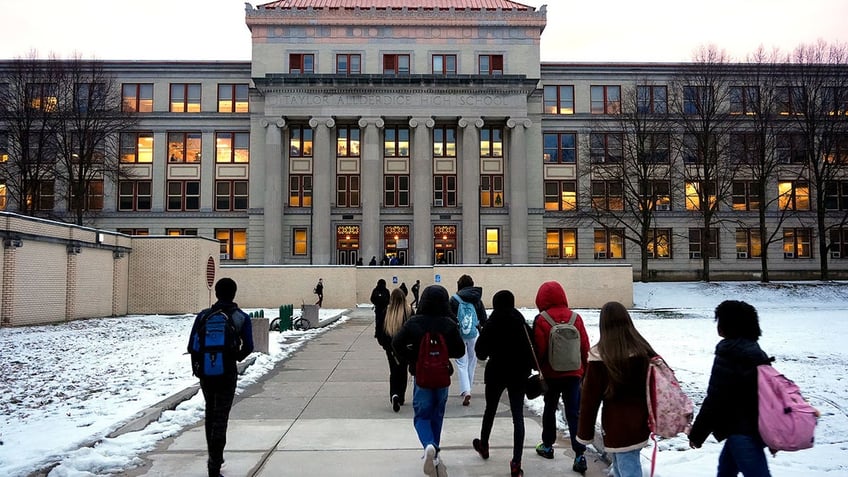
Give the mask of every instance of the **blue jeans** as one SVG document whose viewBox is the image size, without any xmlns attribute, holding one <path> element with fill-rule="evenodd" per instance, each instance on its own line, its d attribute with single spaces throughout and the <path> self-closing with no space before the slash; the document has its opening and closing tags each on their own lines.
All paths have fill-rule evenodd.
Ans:
<svg viewBox="0 0 848 477">
<path fill-rule="evenodd" d="M 610 453 L 612 460 L 612 467 L 615 477 L 643 477 L 640 456 L 640 450 L 631 450 L 633 451 Z"/>
<path fill-rule="evenodd" d="M 587 447 L 576 440 L 579 409 L 581 397 L 581 377 L 570 377 L 547 379 L 548 389 L 544 396 L 544 406 L 542 418 L 542 440 L 545 446 L 551 446 L 556 440 L 556 412 L 561 398 L 564 405 L 564 413 L 571 441 L 572 450 L 578 455 L 582 455 Z"/>
<path fill-rule="evenodd" d="M 440 443 L 440 438 L 448 394 L 449 387 L 434 389 L 421 388 L 416 384 L 413 385 L 413 406 L 414 414 L 413 421 L 416 432 L 423 448 L 432 443 L 438 450 Z"/>
<path fill-rule="evenodd" d="M 758 436 L 734 434 L 727 437 L 719 457 L 717 477 L 736 477 L 740 471 L 744 477 L 770 477 L 763 443 Z"/>
</svg>

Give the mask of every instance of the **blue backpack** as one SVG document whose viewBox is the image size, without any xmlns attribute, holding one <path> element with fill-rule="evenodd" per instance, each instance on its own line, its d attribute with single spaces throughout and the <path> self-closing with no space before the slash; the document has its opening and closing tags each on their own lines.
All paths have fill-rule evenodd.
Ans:
<svg viewBox="0 0 848 477">
<path fill-rule="evenodd" d="M 192 338 L 192 367 L 194 375 L 198 377 L 216 377 L 223 376 L 227 371 L 226 362 L 235 360 L 234 356 L 240 345 L 240 337 L 232 317 L 222 310 L 208 311 L 201 319 Z"/>
<path fill-rule="evenodd" d="M 467 302 L 461 299 L 457 294 L 452 295 L 457 301 L 458 305 L 457 314 L 457 321 L 459 325 L 461 337 L 464 339 L 470 339 L 475 337 L 478 333 L 477 329 L 478 321 L 476 309 L 473 303 Z"/>
</svg>

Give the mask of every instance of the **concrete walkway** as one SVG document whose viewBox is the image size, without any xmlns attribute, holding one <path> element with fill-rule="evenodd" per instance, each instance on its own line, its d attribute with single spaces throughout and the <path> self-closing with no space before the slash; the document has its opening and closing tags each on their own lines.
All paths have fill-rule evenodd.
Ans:
<svg viewBox="0 0 848 477">
<path fill-rule="evenodd" d="M 388 395 L 388 367 L 384 353 L 373 337 L 373 312 L 365 307 L 346 313 L 351 319 L 314 338 L 237 398 L 231 413 L 223 474 L 227 477 L 272 477 L 296 475 L 328 477 L 343 476 L 422 476 L 422 451 L 412 424 L 412 385 L 407 389 L 406 403 L 397 414 L 392 411 Z M 469 407 L 462 407 L 455 382 L 451 387 L 442 438 L 442 458 L 451 477 L 508 476 L 512 443 L 512 424 L 505 395 L 496 418 L 490 444 L 490 459 L 482 460 L 471 447 L 471 440 L 478 436 L 484 407 L 481 365 L 472 393 L 474 399 Z M 146 464 L 123 474 L 129 476 L 206 477 L 206 450 L 203 426 L 201 422 L 176 436 L 162 441 L 155 450 L 141 457 Z M 533 449 L 541 434 L 540 418 L 527 412 L 525 416 L 526 434 L 523 466 L 526 476 L 579 475 L 571 471 L 572 454 L 566 438 L 557 443 L 555 460 L 538 457 Z M 594 455 L 587 453 L 590 477 L 605 476 L 604 466 Z"/>
</svg>

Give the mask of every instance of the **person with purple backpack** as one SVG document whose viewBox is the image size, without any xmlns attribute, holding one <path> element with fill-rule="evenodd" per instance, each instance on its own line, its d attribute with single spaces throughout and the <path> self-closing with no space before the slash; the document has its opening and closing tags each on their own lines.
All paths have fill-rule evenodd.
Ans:
<svg viewBox="0 0 848 477">
<path fill-rule="evenodd" d="M 690 447 L 699 449 L 711 432 L 719 442 L 726 441 L 718 459 L 717 477 L 735 477 L 741 472 L 744 477 L 770 477 L 765 451 L 765 446 L 758 429 L 758 380 L 757 365 L 770 363 L 769 356 L 759 347 L 758 340 L 761 335 L 757 311 L 753 306 L 743 301 L 727 300 L 718 305 L 715 310 L 718 335 L 723 338 L 717 345 L 706 396 L 689 434 Z"/>
</svg>

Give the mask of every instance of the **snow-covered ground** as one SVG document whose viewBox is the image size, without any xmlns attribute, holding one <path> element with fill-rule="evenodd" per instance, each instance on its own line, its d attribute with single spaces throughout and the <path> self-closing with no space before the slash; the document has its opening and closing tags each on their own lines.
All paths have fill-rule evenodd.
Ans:
<svg viewBox="0 0 848 477">
<path fill-rule="evenodd" d="M 137 464 L 139 455 L 153 448 L 157 442 L 202 419 L 202 398 L 198 394 L 141 431 L 114 438 L 104 437 L 142 410 L 195 383 L 184 350 L 193 315 L 169 316 L 148 315 L 87 320 L 50 326 L 0 329 L 0 374 L 0 476 L 20 476 L 59 461 L 50 477 L 106 475 Z M 775 366 L 798 383 L 808 399 L 822 412 L 813 449 L 792 453 L 781 453 L 768 460 L 773 476 L 848 476 L 848 349 L 842 344 L 848 331 L 848 282 L 784 282 L 771 284 L 726 282 L 718 283 L 634 283 L 634 308 L 631 312 L 639 330 L 674 369 L 685 390 L 698 405 L 704 398 L 717 337 L 713 317 L 714 306 L 726 299 L 743 299 L 759 309 L 762 330 L 761 347 L 776 358 Z M 704 477 L 713 476 L 721 445 L 710 438 L 700 450 L 689 450 L 686 436 L 660 441 L 656 477 L 681 476 Z M 260 355 L 239 382 L 240 390 L 255 381 L 310 338 L 326 330 L 272 334 L 270 355 Z M 592 343 L 597 341 L 598 310 L 580 309 Z M 648 476 L 650 448 L 643 450 L 643 468 Z M 541 398 L 527 404 L 535 412 L 541 412 Z M 265 309 L 265 317 L 275 318 L 279 310 Z M 321 310 L 322 318 L 342 310 Z M 533 317 L 534 310 L 525 309 L 524 316 Z M 101 441 L 95 448 L 87 446 L 95 441 Z"/>
</svg>

